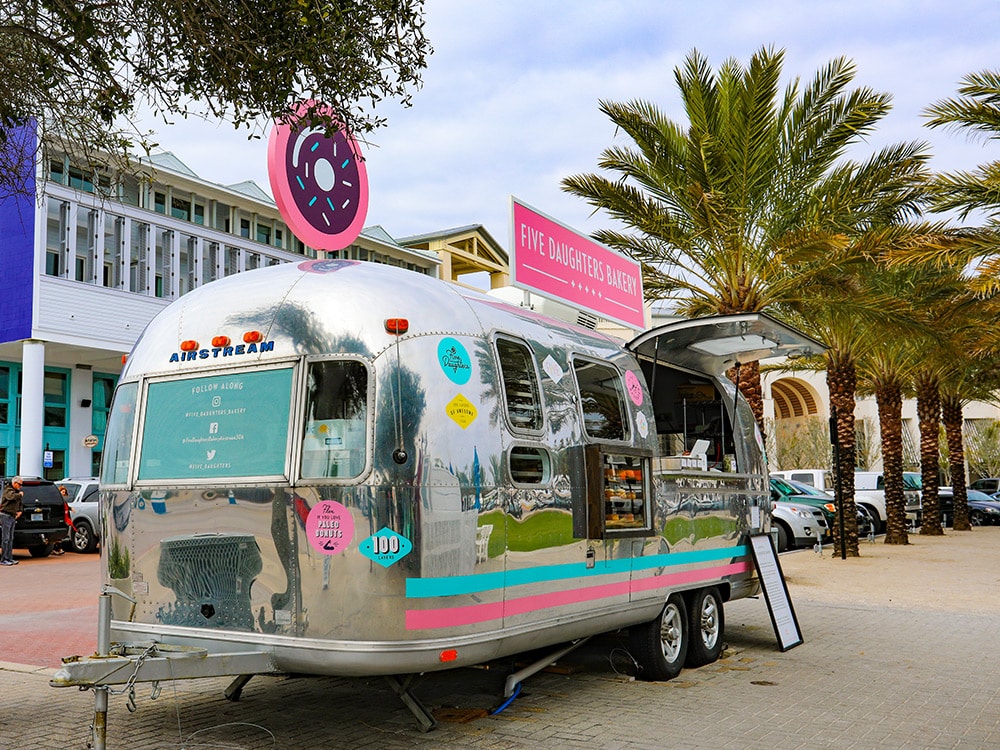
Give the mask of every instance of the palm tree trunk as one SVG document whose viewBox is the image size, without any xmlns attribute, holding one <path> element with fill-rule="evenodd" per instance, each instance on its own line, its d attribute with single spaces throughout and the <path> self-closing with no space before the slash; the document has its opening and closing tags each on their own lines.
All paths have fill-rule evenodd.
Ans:
<svg viewBox="0 0 1000 750">
<path fill-rule="evenodd" d="M 832 349 L 827 354 L 827 380 L 831 405 L 836 415 L 836 430 L 839 448 L 837 464 L 834 468 L 836 477 L 839 482 L 838 505 L 838 516 L 834 524 L 833 535 L 835 555 L 842 550 L 840 538 L 840 522 L 842 516 L 844 531 L 844 549 L 847 556 L 859 557 L 858 532 L 854 491 L 855 451 L 854 409 L 857 378 L 853 361 L 848 358 L 838 357 Z"/>
<path fill-rule="evenodd" d="M 940 399 L 937 376 L 924 370 L 916 376 L 915 383 L 917 395 L 917 410 L 919 422 L 922 489 L 922 515 L 920 535 L 943 535 L 938 496 L 940 408 Z"/>
<path fill-rule="evenodd" d="M 763 391 L 761 383 L 760 366 L 758 361 L 742 363 L 737 367 L 730 368 L 727 372 L 727 377 L 738 385 L 739 390 L 747 400 L 762 436 L 765 435 L 764 424 Z"/>
<path fill-rule="evenodd" d="M 880 385 L 876 390 L 876 395 L 881 433 L 883 472 L 885 484 L 885 499 L 887 518 L 885 540 L 885 544 L 908 544 L 908 537 L 903 478 L 902 409 L 902 395 L 899 382 L 892 382 Z"/>
<path fill-rule="evenodd" d="M 967 494 L 963 438 L 963 407 L 961 399 L 953 394 L 943 394 L 941 398 L 942 418 L 946 433 L 953 488 L 953 530 L 971 530 Z"/>
</svg>

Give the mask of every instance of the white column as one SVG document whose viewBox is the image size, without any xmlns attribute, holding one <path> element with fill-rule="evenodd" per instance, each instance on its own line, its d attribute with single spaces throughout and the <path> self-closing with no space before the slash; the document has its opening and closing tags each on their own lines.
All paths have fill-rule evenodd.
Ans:
<svg viewBox="0 0 1000 750">
<path fill-rule="evenodd" d="M 164 246 L 164 251 L 167 255 L 164 265 L 168 277 L 164 281 L 164 299 L 177 299 L 180 295 L 180 243 L 181 239 L 180 232 L 173 229 L 168 232 Z"/>
<path fill-rule="evenodd" d="M 205 241 L 203 237 L 197 235 L 192 252 L 191 262 L 194 268 L 192 289 L 200 287 L 204 282 L 203 270 L 205 261 Z"/>
<path fill-rule="evenodd" d="M 104 286 L 105 232 L 106 213 L 101 209 L 94 209 L 91 257 L 92 267 L 91 282 L 99 286 Z M 112 223 L 115 218 L 111 217 Z"/>
<path fill-rule="evenodd" d="M 23 344 L 22 353 L 22 385 L 21 408 L 20 455 L 19 473 L 28 476 L 43 476 L 44 385 L 44 373 L 45 351 L 43 342 L 27 339 Z"/>
</svg>

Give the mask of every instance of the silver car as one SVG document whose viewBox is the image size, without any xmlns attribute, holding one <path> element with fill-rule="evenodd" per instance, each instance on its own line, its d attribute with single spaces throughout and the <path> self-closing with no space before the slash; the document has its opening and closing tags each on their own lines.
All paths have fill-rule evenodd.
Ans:
<svg viewBox="0 0 1000 750">
<path fill-rule="evenodd" d="M 772 501 L 772 528 L 777 528 L 777 551 L 782 552 L 794 548 L 814 546 L 817 542 L 822 540 L 828 529 L 823 513 L 819 508 L 811 505 L 789 501 Z"/>
<path fill-rule="evenodd" d="M 66 543 L 74 551 L 80 553 L 92 553 L 97 550 L 100 531 L 98 494 L 99 482 L 96 477 L 68 477 L 56 482 L 57 486 L 66 489 L 73 527 Z"/>
</svg>

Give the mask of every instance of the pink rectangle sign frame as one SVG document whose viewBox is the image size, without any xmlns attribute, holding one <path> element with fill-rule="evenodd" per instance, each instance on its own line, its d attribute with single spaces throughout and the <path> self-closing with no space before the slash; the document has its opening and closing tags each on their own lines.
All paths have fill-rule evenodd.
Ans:
<svg viewBox="0 0 1000 750">
<path fill-rule="evenodd" d="M 595 315 L 637 330 L 645 329 L 642 281 L 640 264 L 623 256 L 541 213 L 511 195 L 511 264 L 513 285 L 591 312 Z"/>
</svg>

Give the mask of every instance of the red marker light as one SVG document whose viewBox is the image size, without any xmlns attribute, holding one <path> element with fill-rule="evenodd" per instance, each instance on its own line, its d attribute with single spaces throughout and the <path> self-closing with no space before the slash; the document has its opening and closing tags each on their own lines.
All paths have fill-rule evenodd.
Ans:
<svg viewBox="0 0 1000 750">
<path fill-rule="evenodd" d="M 123 354 L 121 358 L 121 361 L 122 365 L 125 365 L 127 361 L 128 356 L 127 354 Z"/>
<path fill-rule="evenodd" d="M 180 350 L 185 352 L 197 350 L 199 346 L 198 342 L 194 340 L 186 340 L 180 343 Z"/>
<path fill-rule="evenodd" d="M 212 342 L 212 346 L 218 348 L 225 347 L 231 343 L 231 339 L 227 336 L 221 335 L 213 337 Z"/>
<path fill-rule="evenodd" d="M 263 336 L 261 332 L 254 330 L 244 332 L 243 337 L 243 341 L 246 343 L 258 343 L 263 340 Z"/>
<path fill-rule="evenodd" d="M 458 655 L 457 650 L 453 649 L 447 649 L 449 650 L 442 651 L 439 656 L 439 660 L 441 663 L 455 661 Z"/>
<path fill-rule="evenodd" d="M 408 330 L 408 320 L 404 318 L 390 318 L 385 320 L 385 328 L 388 333 L 396 335 L 400 335 L 405 334 Z"/>
</svg>

